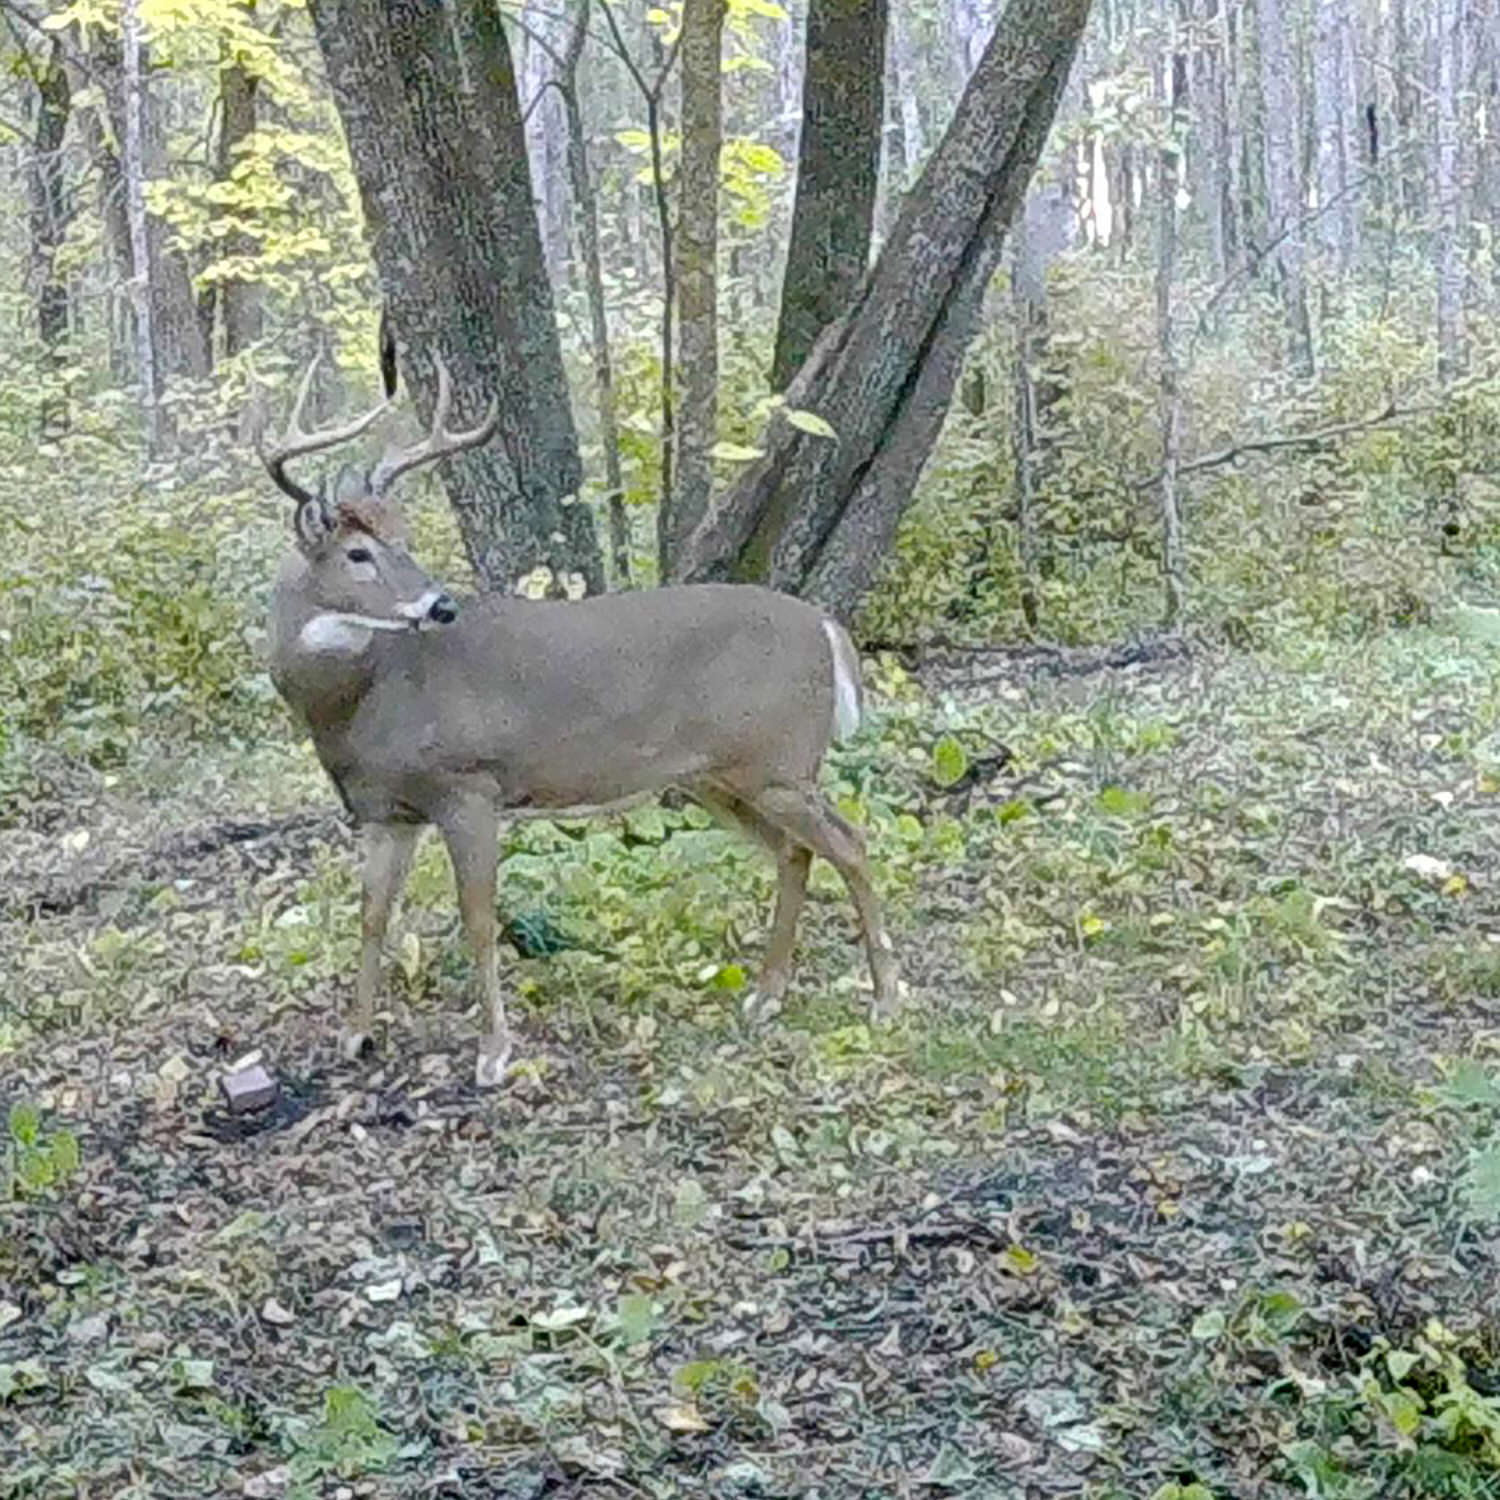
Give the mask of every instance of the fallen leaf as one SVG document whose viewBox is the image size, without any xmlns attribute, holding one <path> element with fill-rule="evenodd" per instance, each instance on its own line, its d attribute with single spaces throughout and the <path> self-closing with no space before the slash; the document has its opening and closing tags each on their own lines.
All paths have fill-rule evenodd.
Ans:
<svg viewBox="0 0 1500 1500">
<path fill-rule="evenodd" d="M 693 1403 L 675 1403 L 656 1409 L 653 1414 L 664 1427 L 675 1432 L 704 1432 L 709 1430 L 709 1426 Z"/>
</svg>

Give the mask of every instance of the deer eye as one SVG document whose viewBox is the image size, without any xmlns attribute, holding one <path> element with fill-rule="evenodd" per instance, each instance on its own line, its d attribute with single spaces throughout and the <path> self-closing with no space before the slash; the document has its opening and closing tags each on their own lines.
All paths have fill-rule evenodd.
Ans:
<svg viewBox="0 0 1500 1500">
<path fill-rule="evenodd" d="M 349 561 L 356 563 L 368 563 L 373 561 L 373 554 L 365 547 L 356 547 L 349 550 L 346 555 Z"/>
</svg>

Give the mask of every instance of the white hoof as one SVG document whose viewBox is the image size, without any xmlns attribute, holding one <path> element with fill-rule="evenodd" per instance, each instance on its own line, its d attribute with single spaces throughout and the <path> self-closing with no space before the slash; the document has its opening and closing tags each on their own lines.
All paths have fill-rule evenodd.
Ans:
<svg viewBox="0 0 1500 1500">
<path fill-rule="evenodd" d="M 346 1062 L 358 1062 L 366 1053 L 374 1050 L 373 1040 L 369 1033 L 354 1028 L 345 1028 L 340 1032 L 339 1045 L 340 1055 Z"/>
<path fill-rule="evenodd" d="M 508 1043 L 497 1053 L 481 1052 L 476 1060 L 475 1075 L 475 1084 L 477 1088 L 486 1089 L 499 1087 L 505 1083 L 512 1046 Z"/>
</svg>

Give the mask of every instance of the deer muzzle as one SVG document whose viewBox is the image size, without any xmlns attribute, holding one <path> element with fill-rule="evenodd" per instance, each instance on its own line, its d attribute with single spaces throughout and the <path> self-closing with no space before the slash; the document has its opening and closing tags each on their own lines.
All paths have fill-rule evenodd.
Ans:
<svg viewBox="0 0 1500 1500">
<path fill-rule="evenodd" d="M 399 606 L 397 612 L 415 628 L 427 623 L 450 624 L 456 619 L 458 611 L 456 601 L 446 593 L 433 588 L 416 600 Z"/>
</svg>

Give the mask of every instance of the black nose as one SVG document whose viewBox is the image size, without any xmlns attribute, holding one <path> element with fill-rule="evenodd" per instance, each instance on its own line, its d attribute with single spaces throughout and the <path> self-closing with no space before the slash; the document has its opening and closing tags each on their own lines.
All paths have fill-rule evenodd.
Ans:
<svg viewBox="0 0 1500 1500">
<path fill-rule="evenodd" d="M 442 593 L 432 604 L 428 613 L 428 618 L 437 623 L 445 624 L 452 623 L 456 618 L 458 612 L 456 602 L 448 595 Z"/>
</svg>

